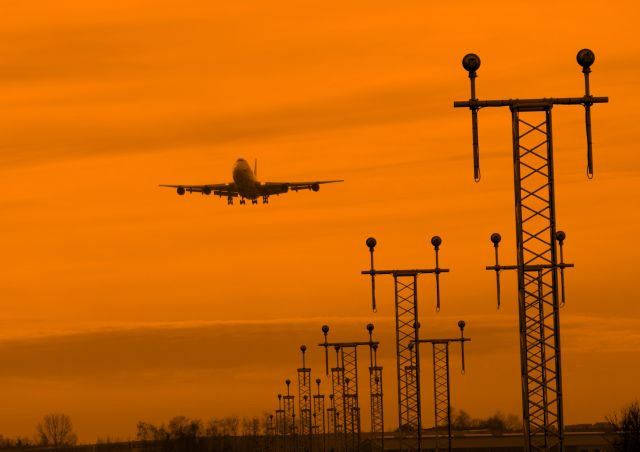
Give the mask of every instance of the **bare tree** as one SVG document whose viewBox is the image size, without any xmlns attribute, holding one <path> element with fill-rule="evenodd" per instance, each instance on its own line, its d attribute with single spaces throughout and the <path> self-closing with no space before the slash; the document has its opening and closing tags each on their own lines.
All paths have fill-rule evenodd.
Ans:
<svg viewBox="0 0 640 452">
<path fill-rule="evenodd" d="M 617 436 L 613 446 L 616 451 L 636 451 L 640 450 L 640 405 L 638 401 L 634 401 L 621 409 L 618 413 L 606 417 L 607 423 L 608 421 Z"/>
<path fill-rule="evenodd" d="M 36 427 L 36 434 L 40 444 L 44 446 L 63 447 L 67 447 L 74 446 L 77 441 L 77 437 L 73 430 L 73 426 L 69 416 L 61 413 L 46 414 L 43 419 Z"/>
<path fill-rule="evenodd" d="M 465 411 L 463 410 L 458 411 L 452 408 L 452 427 L 457 430 L 463 430 L 475 427 L 474 422 L 478 422 L 475 420 Z"/>
</svg>

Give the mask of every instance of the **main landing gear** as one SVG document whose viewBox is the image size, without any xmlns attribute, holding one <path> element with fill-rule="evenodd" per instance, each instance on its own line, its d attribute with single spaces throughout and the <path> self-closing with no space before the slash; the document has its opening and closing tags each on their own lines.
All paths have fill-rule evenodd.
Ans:
<svg viewBox="0 0 640 452">
<path fill-rule="evenodd" d="M 251 204 L 256 205 L 259 203 L 259 199 L 260 198 L 257 197 L 253 198 L 248 198 L 251 200 Z M 262 203 L 264 204 L 268 204 L 268 201 L 269 195 L 263 195 L 262 198 Z M 229 205 L 233 205 L 233 197 L 228 195 L 227 200 L 227 204 Z M 241 197 L 240 196 L 239 203 L 239 204 L 244 205 L 246 204 L 247 198 Z"/>
</svg>

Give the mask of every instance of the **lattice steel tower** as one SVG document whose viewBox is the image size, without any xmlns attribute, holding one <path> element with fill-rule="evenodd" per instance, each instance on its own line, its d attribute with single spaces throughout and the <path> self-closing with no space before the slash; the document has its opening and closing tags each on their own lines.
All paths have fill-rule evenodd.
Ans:
<svg viewBox="0 0 640 452">
<path fill-rule="evenodd" d="M 302 368 L 297 368 L 298 379 L 300 424 L 299 433 L 299 447 L 302 452 L 311 451 L 312 443 L 312 412 L 311 407 L 312 403 L 311 384 L 311 369 L 306 367 L 305 360 L 306 345 L 301 345 L 300 348 L 302 355 Z"/>
<path fill-rule="evenodd" d="M 315 450 L 319 450 L 326 451 L 326 435 L 325 412 L 325 402 L 324 395 L 320 393 L 320 387 L 321 381 L 318 377 L 315 381 L 317 386 L 317 394 L 313 395 L 313 423 L 312 428 L 313 436 L 316 440 L 314 443 Z"/>
<path fill-rule="evenodd" d="M 449 269 L 440 268 L 438 254 L 442 239 L 435 235 L 430 241 L 435 250 L 435 269 L 374 270 L 374 249 L 377 243 L 376 239 L 372 237 L 368 238 L 366 243 L 370 251 L 371 266 L 370 270 L 362 271 L 362 275 L 370 275 L 372 286 L 372 308 L 376 313 L 375 280 L 375 275 L 392 275 L 394 279 L 395 291 L 396 347 L 397 363 L 398 401 L 400 448 L 404 450 L 416 449 L 420 452 L 422 429 L 420 398 L 420 367 L 419 354 L 415 353 L 415 361 L 411 343 L 419 339 L 418 324 L 418 302 L 417 281 L 418 275 L 431 273 L 435 275 L 436 281 L 436 310 L 440 309 L 440 273 L 449 272 Z M 409 441 L 406 437 L 413 434 L 417 435 L 416 442 Z"/>
<path fill-rule="evenodd" d="M 325 348 L 325 359 L 328 373 L 328 348 L 333 346 L 336 352 L 337 367 L 332 369 L 333 397 L 336 420 L 340 412 L 344 413 L 341 419 L 342 430 L 344 434 L 344 451 L 359 451 L 361 428 L 358 383 L 358 365 L 357 350 L 359 346 L 376 347 L 380 344 L 372 339 L 373 324 L 368 324 L 367 329 L 369 333 L 369 342 L 328 342 L 327 334 L 330 328 L 326 325 L 321 326 L 324 337 L 324 342 L 318 345 Z M 338 433 L 338 420 L 334 429 Z M 371 360 L 374 355 L 370 354 Z M 372 361 L 370 367 L 374 366 Z"/>
<path fill-rule="evenodd" d="M 440 439 L 443 435 L 442 432 L 446 427 L 447 433 L 446 450 L 451 451 L 452 447 L 451 417 L 449 359 L 449 344 L 452 342 L 460 342 L 461 346 L 462 373 L 465 374 L 464 346 L 464 342 L 472 340 L 469 338 L 464 338 L 464 332 L 465 322 L 461 320 L 457 323 L 461 333 L 461 338 L 451 339 L 420 339 L 416 343 L 431 343 L 433 350 L 434 400 L 434 413 L 436 437 L 436 451 L 440 450 Z"/>
<path fill-rule="evenodd" d="M 508 106 L 511 112 L 512 126 L 516 227 L 517 265 L 502 266 L 498 262 L 499 233 L 491 236 L 496 252 L 496 264 L 486 269 L 496 271 L 498 291 L 498 307 L 500 302 L 500 289 L 499 274 L 501 270 L 517 270 L 520 335 L 523 413 L 525 444 L 526 451 L 563 450 L 563 414 L 559 308 L 561 299 L 564 303 L 564 285 L 561 280 L 564 276 L 564 268 L 573 266 L 562 261 L 562 249 L 565 233 L 556 230 L 555 189 L 553 158 L 552 109 L 554 105 L 584 105 L 587 141 L 587 177 L 593 177 L 591 126 L 591 105 L 608 102 L 608 97 L 595 97 L 590 94 L 589 79 L 590 67 L 596 58 L 590 49 L 582 49 L 577 56 L 577 61 L 584 70 L 585 96 L 572 98 L 477 100 L 475 90 L 476 71 L 480 66 L 480 58 L 473 53 L 463 57 L 463 67 L 468 71 L 471 84 L 471 97 L 469 101 L 455 101 L 453 107 L 468 107 L 472 113 L 474 177 L 477 182 L 480 178 L 477 115 L 479 108 Z"/>
<path fill-rule="evenodd" d="M 296 433 L 295 412 L 295 407 L 294 402 L 295 396 L 290 394 L 290 388 L 291 380 L 286 378 L 287 393 L 288 394 L 282 397 L 284 406 L 284 428 L 285 448 L 287 451 L 295 449 L 295 437 Z"/>
<path fill-rule="evenodd" d="M 370 365 L 369 369 L 370 401 L 370 412 L 372 440 L 372 450 L 384 450 L 384 420 L 383 379 L 382 366 L 377 366 L 377 354 L 378 344 L 373 344 L 370 348 Z M 370 335 L 370 341 L 373 328 L 373 324 L 366 325 Z"/>
</svg>

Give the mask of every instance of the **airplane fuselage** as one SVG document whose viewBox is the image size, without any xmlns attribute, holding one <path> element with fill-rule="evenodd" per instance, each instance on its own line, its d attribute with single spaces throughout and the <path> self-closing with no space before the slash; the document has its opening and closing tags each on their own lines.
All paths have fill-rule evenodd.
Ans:
<svg viewBox="0 0 640 452">
<path fill-rule="evenodd" d="M 232 173 L 232 176 L 238 192 L 240 196 L 251 199 L 255 198 L 259 195 L 258 188 L 259 183 L 256 178 L 255 174 L 246 160 L 239 158 L 234 165 Z"/>
</svg>

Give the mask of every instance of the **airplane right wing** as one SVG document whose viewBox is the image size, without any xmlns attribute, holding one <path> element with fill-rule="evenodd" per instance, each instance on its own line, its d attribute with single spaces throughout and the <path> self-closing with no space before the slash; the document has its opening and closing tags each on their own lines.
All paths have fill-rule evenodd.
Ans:
<svg viewBox="0 0 640 452">
<path fill-rule="evenodd" d="M 326 181 L 319 181 L 297 182 L 266 182 L 261 185 L 261 191 L 267 195 L 285 193 L 288 191 L 311 190 L 316 192 L 320 189 L 320 185 L 323 184 L 343 182 L 345 180 L 330 180 Z"/>
</svg>

